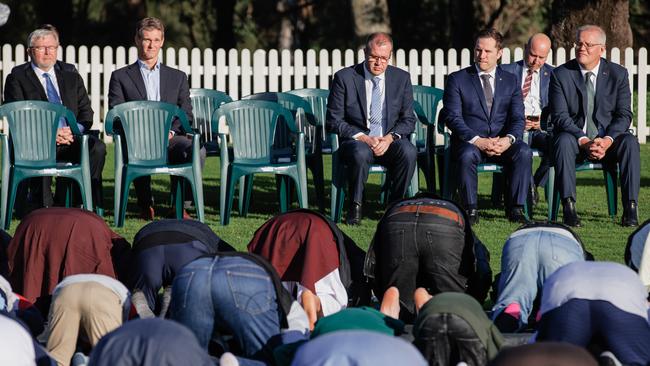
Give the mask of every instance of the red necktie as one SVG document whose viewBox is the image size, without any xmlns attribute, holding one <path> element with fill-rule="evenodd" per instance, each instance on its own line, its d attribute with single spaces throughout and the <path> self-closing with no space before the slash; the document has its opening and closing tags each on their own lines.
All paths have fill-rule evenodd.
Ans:
<svg viewBox="0 0 650 366">
<path fill-rule="evenodd" d="M 532 81 L 533 71 L 533 70 L 529 68 L 522 88 L 522 92 L 523 98 L 526 98 L 530 91 Z"/>
</svg>

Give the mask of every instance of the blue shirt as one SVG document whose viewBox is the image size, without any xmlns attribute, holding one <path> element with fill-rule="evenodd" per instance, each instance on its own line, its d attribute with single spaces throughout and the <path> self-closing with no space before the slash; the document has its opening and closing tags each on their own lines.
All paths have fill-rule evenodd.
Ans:
<svg viewBox="0 0 650 366">
<path fill-rule="evenodd" d="M 160 62 L 159 60 L 151 70 L 147 65 L 140 60 L 137 61 L 140 67 L 140 71 L 145 85 L 147 96 L 147 100 L 152 101 L 160 101 Z"/>
</svg>

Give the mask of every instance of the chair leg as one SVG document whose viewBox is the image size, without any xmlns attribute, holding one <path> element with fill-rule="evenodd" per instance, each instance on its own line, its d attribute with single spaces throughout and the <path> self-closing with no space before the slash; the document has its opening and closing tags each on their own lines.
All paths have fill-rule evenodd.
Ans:
<svg viewBox="0 0 650 366">
<path fill-rule="evenodd" d="M 232 171 L 229 172 L 230 177 L 227 180 L 226 188 L 227 186 L 226 196 L 226 200 L 225 205 L 222 210 L 221 223 L 224 226 L 228 225 L 231 213 L 234 196 L 234 190 L 237 183 L 239 177 L 236 178 L 232 176 Z"/>
<path fill-rule="evenodd" d="M 322 154 L 315 154 L 307 159 L 308 165 L 312 173 L 316 196 L 316 201 L 320 212 L 325 212 L 325 207 L 324 178 L 323 167 Z"/>
<path fill-rule="evenodd" d="M 197 218 L 200 222 L 204 222 L 205 219 L 204 214 L 204 199 L 202 179 L 201 171 L 200 167 L 193 169 L 194 181 L 193 179 L 192 189 L 194 196 L 194 200 Z"/>
<path fill-rule="evenodd" d="M 18 186 L 22 180 L 21 178 L 11 177 L 9 183 L 10 185 L 9 190 L 8 201 L 6 201 L 6 208 L 5 221 L 4 226 L 5 230 L 9 230 L 13 213 L 13 208 L 15 201 L 15 197 Z M 4 185 L 4 178 L 3 183 Z"/>
<path fill-rule="evenodd" d="M 608 209 L 609 216 L 613 218 L 616 217 L 617 211 L 617 170 L 611 171 L 607 170 L 603 170 L 603 172 L 606 184 L 606 190 Z"/>
<path fill-rule="evenodd" d="M 132 179 L 128 174 L 125 174 L 126 178 L 124 180 L 124 184 L 122 188 L 122 194 L 119 200 L 119 204 L 118 211 L 116 211 L 115 216 L 119 218 L 116 225 L 117 227 L 121 227 L 124 225 L 127 206 L 128 201 L 129 189 Z"/>
<path fill-rule="evenodd" d="M 175 208 L 175 213 L 176 219 L 183 219 L 184 202 L 185 198 L 184 195 L 186 182 L 184 178 L 178 176 L 175 180 L 175 187 L 171 187 L 174 193 L 175 191 L 173 203 Z"/>
<path fill-rule="evenodd" d="M 340 222 L 342 214 L 342 207 L 344 202 L 345 196 L 345 190 L 344 186 L 346 182 L 340 171 L 340 168 L 336 165 L 338 165 L 333 157 L 332 168 L 331 198 L 331 210 L 330 214 L 332 221 L 336 223 Z"/>
<path fill-rule="evenodd" d="M 242 185 L 241 184 L 241 178 L 240 181 L 240 188 L 239 211 L 241 217 L 246 217 L 249 211 L 250 206 L 250 202 L 253 189 L 254 174 L 250 174 L 245 176 L 243 180 L 244 182 L 243 186 L 243 190 L 241 190 Z"/>
<path fill-rule="evenodd" d="M 555 193 L 555 170 L 553 166 L 549 167 L 547 184 L 546 185 L 546 199 L 548 208 L 547 209 L 547 217 L 548 221 L 553 221 L 557 219 L 554 217 Z"/>
</svg>

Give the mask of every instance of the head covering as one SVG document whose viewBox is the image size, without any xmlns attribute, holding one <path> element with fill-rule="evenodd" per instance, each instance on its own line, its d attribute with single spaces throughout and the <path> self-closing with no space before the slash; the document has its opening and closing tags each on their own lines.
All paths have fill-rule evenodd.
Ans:
<svg viewBox="0 0 650 366">
<path fill-rule="evenodd" d="M 467 322 L 481 342 L 485 348 L 489 359 L 494 358 L 504 344 L 504 339 L 502 335 L 493 323 L 488 318 L 480 304 L 472 297 L 466 294 L 449 292 L 438 294 L 421 307 L 413 327 L 413 334 L 416 339 L 423 336 L 426 331 L 428 331 L 427 326 L 428 319 L 433 315 L 442 313 L 453 314 L 461 318 Z"/>
<path fill-rule="evenodd" d="M 607 301 L 616 307 L 628 313 L 640 316 L 644 319 L 648 320 L 647 292 L 636 273 L 624 265 L 611 262 L 574 262 L 567 264 L 556 271 L 549 277 L 543 287 L 540 311 L 540 316 L 556 308 L 573 299 L 598 300 Z"/>
<path fill-rule="evenodd" d="M 388 316 L 370 307 L 362 307 L 360 308 L 346 308 L 336 313 L 322 318 L 317 321 L 311 336 L 312 339 L 325 334 L 342 330 L 364 330 L 376 332 L 394 336 L 403 333 L 404 327 L 403 322 Z"/>
<path fill-rule="evenodd" d="M 53 207 L 35 210 L 25 217 L 18 227 L 8 249 L 9 265 L 9 280 L 15 292 L 22 294 L 31 302 L 45 301 L 60 281 L 68 275 L 83 273 L 93 273 L 116 277 L 116 273 L 111 251 L 130 246 L 125 240 L 110 229 L 102 218 L 91 212 L 82 209 Z"/>
<path fill-rule="evenodd" d="M 155 318 L 130 321 L 104 336 L 92 351 L 88 366 L 164 366 L 187 365 L 206 366 L 215 364 L 210 357 L 200 346 L 194 334 L 184 326 L 174 321 Z"/>
<path fill-rule="evenodd" d="M 25 366 L 29 366 L 36 365 L 35 361 L 35 357 L 34 343 L 28 332 L 19 324 L 15 321 L 5 316 L 0 315 L 0 339 L 3 339 L 0 342 L 0 365 Z"/>
<path fill-rule="evenodd" d="M 306 210 L 300 210 L 278 215 L 270 219 L 257 230 L 248 246 L 248 251 L 261 256 L 269 261 L 277 271 L 282 281 L 294 281 L 298 283 L 316 294 L 315 283 L 339 267 L 342 260 L 346 260 L 344 255 L 341 259 L 341 252 L 346 253 L 337 242 L 335 234 L 322 216 Z M 339 268 L 339 273 L 343 273 Z"/>
<path fill-rule="evenodd" d="M 647 220 L 636 230 L 629 236 L 625 252 L 625 263 L 637 272 L 643 284 L 649 293 L 650 291 L 650 220 Z"/>
<path fill-rule="evenodd" d="M 415 347 L 402 339 L 375 332 L 356 330 L 351 331 L 340 331 L 327 334 L 309 341 L 299 348 L 291 366 L 363 366 L 367 365 L 378 366 L 391 366 L 398 365 L 421 366 L 427 365 L 426 361 Z"/>
<path fill-rule="evenodd" d="M 546 366 L 550 365 L 557 366 L 597 366 L 598 364 L 588 351 L 583 348 L 568 343 L 550 342 L 542 342 L 540 343 L 528 344 L 506 349 L 499 353 L 495 359 L 488 365 L 493 366 Z"/>
</svg>

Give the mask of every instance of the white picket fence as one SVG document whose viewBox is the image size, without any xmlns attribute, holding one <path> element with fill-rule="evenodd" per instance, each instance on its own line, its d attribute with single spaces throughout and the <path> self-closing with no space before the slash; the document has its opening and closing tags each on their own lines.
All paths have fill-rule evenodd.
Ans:
<svg viewBox="0 0 650 366">
<path fill-rule="evenodd" d="M 166 65 L 180 69 L 189 75 L 191 88 L 207 88 L 225 91 L 235 100 L 252 93 L 268 91 L 284 91 L 301 88 L 319 88 L 328 89 L 333 74 L 341 68 L 355 64 L 363 59 L 363 52 L 359 50 L 293 50 L 243 50 L 167 48 L 161 58 Z M 94 114 L 93 128 L 103 130 L 102 122 L 108 108 L 108 84 L 112 71 L 135 61 L 137 57 L 136 48 L 87 46 L 69 46 L 59 49 L 59 58 L 76 65 L 88 90 Z M 398 49 L 392 61 L 394 65 L 408 71 L 414 84 L 443 88 L 446 75 L 469 65 L 471 61 L 470 50 L 406 50 Z M 632 102 L 632 107 L 638 109 L 633 121 L 639 141 L 645 144 L 650 134 L 647 118 L 647 79 L 650 72 L 647 49 L 641 48 L 636 52 L 629 48 L 624 51 L 624 65 L 629 72 L 630 86 L 636 97 Z M 27 62 L 25 46 L 4 44 L 2 48 L 0 63 L 0 70 L 3 89 L 6 77 L 14 66 Z M 575 51 L 560 48 L 547 59 L 550 64 L 559 65 L 574 57 Z M 524 51 L 520 48 L 510 49 L 505 48 L 501 62 L 506 63 L 522 59 Z M 607 56 L 612 62 L 621 63 L 621 51 L 614 47 Z"/>
</svg>

